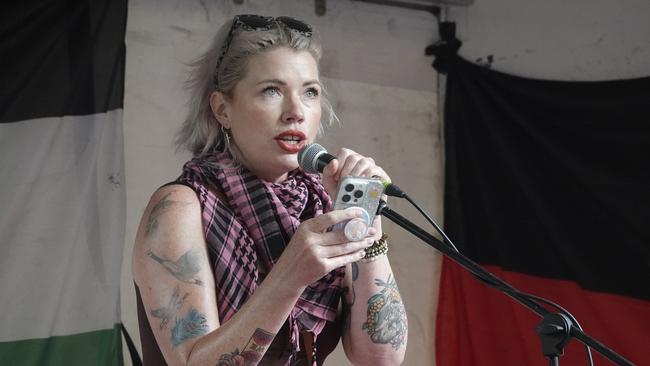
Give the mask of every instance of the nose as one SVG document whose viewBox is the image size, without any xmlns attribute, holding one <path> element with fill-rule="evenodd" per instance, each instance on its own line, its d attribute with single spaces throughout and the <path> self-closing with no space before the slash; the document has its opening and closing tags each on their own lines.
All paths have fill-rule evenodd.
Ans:
<svg viewBox="0 0 650 366">
<path fill-rule="evenodd" d="M 304 114 L 302 102 L 298 96 L 292 96 L 285 99 L 283 106 L 282 121 L 286 123 L 302 123 L 304 120 Z"/>
</svg>

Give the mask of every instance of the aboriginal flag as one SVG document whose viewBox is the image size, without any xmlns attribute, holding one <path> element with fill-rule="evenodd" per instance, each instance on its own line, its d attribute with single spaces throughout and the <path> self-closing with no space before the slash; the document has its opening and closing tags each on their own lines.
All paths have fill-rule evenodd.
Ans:
<svg viewBox="0 0 650 366">
<path fill-rule="evenodd" d="M 587 333 L 636 364 L 650 364 L 650 111 L 650 78 L 595 82 L 573 82 L 532 80 L 499 73 L 454 57 L 450 63 L 447 81 L 445 112 L 445 142 L 446 164 L 445 229 L 461 252 L 522 291 L 544 297 L 561 305 L 574 315 Z M 450 260 L 444 259 L 442 268 L 436 337 L 438 366 L 547 365 L 535 328 L 541 319 L 502 293 L 487 287 Z M 586 365 L 588 359 L 580 342 L 572 340 L 559 363 L 569 365 Z M 611 364 L 598 354 L 594 353 L 595 364 Z"/>
<path fill-rule="evenodd" d="M 9 0 L 0 4 L 0 205 L 0 365 L 122 365 L 119 292 L 124 234 L 125 201 L 122 120 L 124 81 L 126 0 Z"/>
</svg>

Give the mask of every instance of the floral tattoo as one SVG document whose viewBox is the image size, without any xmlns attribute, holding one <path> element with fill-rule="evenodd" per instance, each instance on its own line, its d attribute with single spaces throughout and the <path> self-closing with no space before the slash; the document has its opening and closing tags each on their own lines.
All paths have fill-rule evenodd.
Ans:
<svg viewBox="0 0 650 366">
<path fill-rule="evenodd" d="M 197 310 L 192 308 L 185 317 L 186 318 L 177 319 L 174 327 L 171 331 L 171 341 L 174 346 L 178 346 L 188 339 L 202 335 L 207 333 L 208 329 L 206 317 Z"/>
<path fill-rule="evenodd" d="M 216 366 L 243 366 L 256 365 L 261 361 L 267 347 L 272 341 L 276 334 L 271 333 L 260 328 L 257 328 L 242 351 L 240 352 L 237 347 L 233 352 L 222 355 L 217 362 Z"/>
</svg>

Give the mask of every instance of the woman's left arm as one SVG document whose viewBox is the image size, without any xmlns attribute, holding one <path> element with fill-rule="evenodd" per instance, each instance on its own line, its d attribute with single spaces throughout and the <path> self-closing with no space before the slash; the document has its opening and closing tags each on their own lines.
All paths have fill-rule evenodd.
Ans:
<svg viewBox="0 0 650 366">
<path fill-rule="evenodd" d="M 382 253 L 372 258 L 347 265 L 343 286 L 345 294 L 343 301 L 343 314 L 344 318 L 343 341 L 344 350 L 349 360 L 355 365 L 399 365 L 403 361 L 407 343 L 408 325 L 406 313 L 387 255 Z M 334 160 L 323 170 L 323 183 L 332 196 L 341 178 L 349 175 L 369 177 L 377 176 L 386 181 L 391 181 L 383 169 L 377 166 L 373 159 L 364 157 L 348 149 L 342 149 Z M 381 219 L 378 215 L 373 222 L 375 240 L 379 240 L 382 236 Z"/>
<path fill-rule="evenodd" d="M 406 349 L 408 326 L 405 309 L 387 257 L 385 254 L 370 262 L 355 262 L 347 267 L 344 289 L 346 293 L 343 302 L 343 312 L 345 324 L 343 334 L 343 343 L 346 354 L 352 363 L 356 365 L 398 365 L 402 363 Z"/>
</svg>

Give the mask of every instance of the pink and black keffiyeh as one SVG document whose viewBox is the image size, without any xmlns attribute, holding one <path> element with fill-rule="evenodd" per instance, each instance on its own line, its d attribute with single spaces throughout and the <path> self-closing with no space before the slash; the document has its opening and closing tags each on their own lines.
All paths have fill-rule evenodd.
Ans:
<svg viewBox="0 0 650 366">
<path fill-rule="evenodd" d="M 331 210 L 332 204 L 317 176 L 305 173 L 298 169 L 291 172 L 283 183 L 271 183 L 261 180 L 244 168 L 214 168 L 215 162 L 226 163 L 229 156 L 221 153 L 210 160 L 194 159 L 185 164 L 183 171 L 177 182 L 192 186 L 197 193 L 202 209 L 203 228 L 210 254 L 216 285 L 218 309 L 221 322 L 227 322 L 241 307 L 277 261 L 301 222 Z M 341 281 L 345 273 L 342 268 L 331 272 L 306 288 L 291 312 L 292 343 L 295 349 L 299 348 L 298 331 L 312 331 L 316 337 L 328 321 L 335 321 L 341 293 Z M 207 187 L 218 187 L 225 195 L 226 203 Z"/>
</svg>

